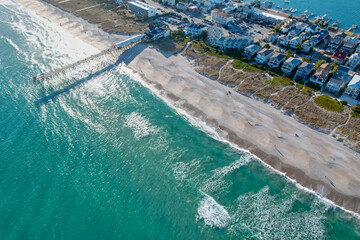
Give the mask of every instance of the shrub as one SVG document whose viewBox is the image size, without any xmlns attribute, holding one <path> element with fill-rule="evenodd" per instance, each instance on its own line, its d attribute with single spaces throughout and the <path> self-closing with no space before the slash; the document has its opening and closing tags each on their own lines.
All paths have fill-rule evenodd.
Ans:
<svg viewBox="0 0 360 240">
<path fill-rule="evenodd" d="M 334 99 L 327 95 L 322 95 L 320 96 L 315 98 L 315 103 L 320 106 L 326 109 L 327 110 L 335 112 L 339 112 L 339 113 L 343 112 L 344 108 L 342 104 L 335 99 Z"/>
<path fill-rule="evenodd" d="M 351 111 L 351 116 L 356 117 L 360 117 L 360 104 L 357 105 L 351 108 L 352 112 Z"/>
</svg>

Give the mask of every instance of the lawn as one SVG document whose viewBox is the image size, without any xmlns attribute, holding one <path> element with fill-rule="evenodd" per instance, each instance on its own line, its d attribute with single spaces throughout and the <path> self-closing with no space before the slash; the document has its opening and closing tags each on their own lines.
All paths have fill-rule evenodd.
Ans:
<svg viewBox="0 0 360 240">
<path fill-rule="evenodd" d="M 325 95 L 321 95 L 321 96 L 315 98 L 315 103 L 320 106 L 327 110 L 335 112 L 339 112 L 339 113 L 343 112 L 344 108 L 341 103 L 334 99 L 329 96 Z"/>
</svg>

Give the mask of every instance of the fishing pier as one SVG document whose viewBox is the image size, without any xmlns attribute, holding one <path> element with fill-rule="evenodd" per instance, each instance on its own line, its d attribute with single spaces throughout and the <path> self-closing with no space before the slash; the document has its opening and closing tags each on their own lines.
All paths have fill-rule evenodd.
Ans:
<svg viewBox="0 0 360 240">
<path fill-rule="evenodd" d="M 90 61 L 100 58 L 106 55 L 109 55 L 117 59 L 118 59 L 121 54 L 125 51 L 131 48 L 141 41 L 143 41 L 144 35 L 140 34 L 118 43 L 111 47 L 105 50 L 104 50 L 97 54 L 93 55 L 81 60 L 76 62 L 46 73 L 43 73 L 37 76 L 33 77 L 32 78 L 33 82 L 36 82 L 45 80 L 54 76 L 55 75 L 62 73 L 75 68 L 78 66 Z"/>
</svg>

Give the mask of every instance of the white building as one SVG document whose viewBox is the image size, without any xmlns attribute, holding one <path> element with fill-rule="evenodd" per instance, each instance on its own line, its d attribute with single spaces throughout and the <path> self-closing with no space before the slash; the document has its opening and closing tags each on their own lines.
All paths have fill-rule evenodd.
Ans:
<svg viewBox="0 0 360 240">
<path fill-rule="evenodd" d="M 233 21 L 233 16 L 229 14 L 223 12 L 217 9 L 215 9 L 211 11 L 211 15 L 212 21 L 213 23 L 222 25 L 226 25 L 231 22 Z"/>
<path fill-rule="evenodd" d="M 302 41 L 300 37 L 295 37 L 289 41 L 289 47 L 293 48 L 295 49 L 297 45 L 301 43 L 301 41 Z"/>
<path fill-rule="evenodd" d="M 345 95 L 346 94 L 351 97 L 355 99 L 359 99 L 360 97 L 360 74 L 359 76 L 358 74 L 354 76 L 349 83 L 345 91 Z"/>
<path fill-rule="evenodd" d="M 314 64 L 306 62 L 303 62 L 298 69 L 296 73 L 294 78 L 298 78 L 305 79 L 311 72 L 313 70 L 315 66 Z"/>
<path fill-rule="evenodd" d="M 210 44 L 218 47 L 221 49 L 243 49 L 248 46 L 253 42 L 253 39 L 249 37 L 237 37 L 225 35 L 225 34 L 222 29 L 216 26 L 213 26 L 208 29 L 208 35 L 207 39 L 209 43 Z"/>
<path fill-rule="evenodd" d="M 290 58 L 285 61 L 281 68 L 281 70 L 282 70 L 284 74 L 290 74 L 295 68 L 301 64 L 301 60 L 297 58 L 290 57 Z"/>
<path fill-rule="evenodd" d="M 156 8 L 146 3 L 136 0 L 132 1 L 129 1 L 128 4 L 128 9 L 136 15 L 148 17 L 152 17 L 156 15 Z"/>
<path fill-rule="evenodd" d="M 274 51 L 273 49 L 267 49 L 265 48 L 263 49 L 259 52 L 255 58 L 255 61 L 260 64 L 264 64 L 268 62 L 271 56 L 273 55 Z"/>
<path fill-rule="evenodd" d="M 349 66 L 353 71 L 360 63 L 360 55 L 359 53 L 355 53 L 351 55 L 349 59 L 346 63 L 346 66 Z"/>
<path fill-rule="evenodd" d="M 350 81 L 352 77 L 348 72 L 344 71 L 340 71 L 339 69 L 341 66 L 338 69 L 338 70 L 334 75 L 329 81 L 326 85 L 325 90 L 337 94 L 338 94 L 343 90 L 344 90 L 347 85 Z"/>
</svg>

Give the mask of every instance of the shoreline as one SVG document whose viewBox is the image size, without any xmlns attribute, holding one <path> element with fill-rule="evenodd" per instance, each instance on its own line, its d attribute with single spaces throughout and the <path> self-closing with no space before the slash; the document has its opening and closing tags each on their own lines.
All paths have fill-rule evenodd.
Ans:
<svg viewBox="0 0 360 240">
<path fill-rule="evenodd" d="M 359 218 L 360 209 L 360 198 L 349 194 L 345 194 L 338 192 L 331 187 L 330 183 L 325 182 L 320 179 L 314 179 L 308 176 L 304 170 L 298 167 L 294 166 L 288 162 L 284 161 L 285 158 L 276 155 L 276 149 L 272 154 L 261 149 L 256 143 L 248 141 L 245 136 L 240 136 L 237 131 L 226 125 L 222 125 L 218 118 L 212 118 L 206 113 L 187 101 L 184 97 L 180 97 L 175 93 L 162 84 L 156 79 L 164 79 L 164 77 L 154 77 L 149 69 L 143 71 L 137 66 L 145 66 L 144 62 L 136 62 L 142 59 L 139 56 L 127 66 L 136 74 L 141 78 L 140 82 L 145 83 L 150 90 L 158 92 L 157 95 L 178 112 L 180 109 L 192 118 L 197 119 L 203 123 L 206 127 L 201 129 L 209 134 L 208 128 L 212 128 L 219 136 L 224 135 L 222 140 L 215 136 L 216 140 L 228 143 L 239 150 L 247 151 L 253 155 L 266 166 L 270 168 L 279 174 L 285 176 L 288 180 L 296 185 L 300 184 L 302 188 L 311 193 L 313 191 L 320 197 L 332 202 L 336 205 L 342 208 L 347 212 Z M 306 130 L 320 135 L 320 133 L 298 122 L 294 119 L 285 115 L 273 108 L 267 109 L 277 115 L 280 114 L 302 126 Z M 194 71 L 194 74 L 198 74 L 198 77 L 206 80 L 223 89 L 222 94 L 228 97 L 224 92 L 231 89 L 213 80 L 207 78 Z M 160 61 L 160 53 L 152 49 L 146 49 L 143 51 L 148 51 L 147 57 Z M 246 97 L 238 93 L 234 93 L 229 97 L 236 95 L 241 98 L 245 98 L 257 105 L 266 105 L 258 101 Z M 278 146 L 277 149 L 283 152 L 283 147 Z M 182 56 L 170 56 L 175 58 L 180 57 L 185 58 Z M 177 59 L 174 62 L 178 63 L 182 61 Z M 264 106 L 265 109 L 270 106 Z M 327 136 L 329 135 L 321 134 Z"/>
<path fill-rule="evenodd" d="M 284 115 L 279 111 L 265 104 L 246 97 L 219 83 L 202 76 L 194 70 L 186 57 L 179 55 L 164 56 L 161 52 L 149 48 L 141 49 L 139 44 L 131 50 L 140 52 L 127 66 L 156 89 L 162 92 L 162 98 L 175 106 L 183 101 L 182 108 L 190 116 L 198 118 L 211 128 L 216 129 L 222 134 L 227 133 L 226 140 L 248 151 L 275 170 L 283 173 L 306 188 L 312 189 L 318 194 L 349 210 L 360 213 L 360 182 L 357 178 L 360 167 L 359 157 L 355 152 L 341 145 L 331 138 L 298 122 L 293 118 Z M 100 50 L 103 47 L 108 47 L 121 40 L 125 39 L 125 36 L 105 32 L 96 25 L 90 23 L 81 18 L 65 12 L 47 3 L 37 1 L 31 1 L 44 6 L 41 8 L 24 0 L 14 0 L 17 2 L 55 23 L 59 24 L 63 20 L 70 19 L 75 22 L 77 26 L 59 25 L 65 30 Z M 336 186 L 336 190 L 332 187 L 327 178 L 332 180 Z M 80 24 L 86 24 L 82 27 L 90 30 L 84 31 L 79 30 Z M 260 124 L 255 127 L 249 125 L 249 121 Z M 224 94 L 230 90 L 234 93 L 229 96 Z M 301 138 L 295 138 L 293 134 L 299 134 Z M 93 34 L 90 39 L 89 31 Z"/>
</svg>

